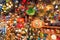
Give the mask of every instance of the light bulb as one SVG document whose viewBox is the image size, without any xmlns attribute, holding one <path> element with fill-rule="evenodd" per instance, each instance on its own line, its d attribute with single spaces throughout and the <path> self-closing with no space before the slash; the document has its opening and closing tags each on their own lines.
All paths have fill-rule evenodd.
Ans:
<svg viewBox="0 0 60 40">
<path fill-rule="evenodd" d="M 18 30 L 14 30 L 17 32 L 18 32 Z"/>
<path fill-rule="evenodd" d="M 12 4 L 12 2 L 9 3 Z"/>
<path fill-rule="evenodd" d="M 26 32 L 29 30 L 25 29 Z"/>
<path fill-rule="evenodd" d="M 6 22 L 9 23 L 9 21 Z"/>
<path fill-rule="evenodd" d="M 13 6 L 13 4 L 10 5 Z"/>
<path fill-rule="evenodd" d="M 55 8 L 58 8 L 58 6 L 57 4 Z"/>
<path fill-rule="evenodd" d="M 9 9 L 9 7 L 6 8 Z"/>
<path fill-rule="evenodd" d="M 19 32 L 21 32 L 21 29 L 19 29 Z"/>
<path fill-rule="evenodd" d="M 16 4 L 15 7 L 18 7 Z"/>
<path fill-rule="evenodd" d="M 55 34 L 53 34 L 52 36 L 51 34 L 51 39 L 56 40 L 56 38 L 57 38 Z"/>
<path fill-rule="evenodd" d="M 6 3 L 7 6 L 10 6 L 8 5 L 10 4 Z"/>
<path fill-rule="evenodd" d="M 7 10 L 3 11 L 6 12 L 6 11 Z"/>
<path fill-rule="evenodd" d="M 9 5 L 9 8 L 11 8 L 11 5 Z"/>
<path fill-rule="evenodd" d="M 18 3 L 18 0 L 16 0 L 16 3 Z"/>
<path fill-rule="evenodd" d="M 5 27 L 8 28 L 8 26 Z"/>
<path fill-rule="evenodd" d="M 17 23 L 15 20 L 14 23 Z"/>
</svg>

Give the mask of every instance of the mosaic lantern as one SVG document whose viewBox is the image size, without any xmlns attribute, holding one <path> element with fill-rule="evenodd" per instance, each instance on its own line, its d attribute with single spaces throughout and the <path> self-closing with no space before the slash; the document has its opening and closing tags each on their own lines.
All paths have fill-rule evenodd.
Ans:
<svg viewBox="0 0 60 40">
<path fill-rule="evenodd" d="M 23 28 L 24 26 L 25 25 L 21 24 L 18 23 L 16 27 L 19 29 L 19 28 Z"/>
<path fill-rule="evenodd" d="M 52 36 L 51 34 L 51 39 L 54 40 L 58 39 L 57 38 L 55 34 L 53 34 Z"/>
<path fill-rule="evenodd" d="M 23 4 L 24 3 L 28 0 L 22 0 Z"/>
<path fill-rule="evenodd" d="M 35 10 L 32 8 L 28 8 L 30 9 L 26 10 L 27 15 L 34 15 L 35 14 Z"/>
<path fill-rule="evenodd" d="M 45 4 L 39 3 L 36 5 L 38 9 L 44 9 L 45 6 L 43 5 Z"/>
<path fill-rule="evenodd" d="M 44 36 L 44 35 L 41 31 L 40 36 L 42 39 Z"/>
<path fill-rule="evenodd" d="M 54 9 L 53 5 L 47 5 L 45 9 L 43 10 L 48 11 L 51 9 Z"/>
<path fill-rule="evenodd" d="M 11 8 L 13 6 L 12 2 L 8 2 L 7 4 L 6 2 L 7 9 Z"/>
<path fill-rule="evenodd" d="M 22 23 L 24 23 L 24 18 L 19 18 L 18 17 L 17 22 Z"/>
<path fill-rule="evenodd" d="M 31 23 L 31 26 L 35 28 L 40 28 L 44 26 L 44 22 L 41 20 L 37 19 L 35 21 L 34 19 Z"/>
</svg>

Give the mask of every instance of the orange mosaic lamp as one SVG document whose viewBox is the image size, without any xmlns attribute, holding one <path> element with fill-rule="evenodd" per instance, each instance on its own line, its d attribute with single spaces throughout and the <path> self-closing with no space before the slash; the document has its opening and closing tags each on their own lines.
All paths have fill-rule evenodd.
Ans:
<svg viewBox="0 0 60 40">
<path fill-rule="evenodd" d="M 47 5 L 44 10 L 45 11 L 49 11 L 50 9 L 54 9 L 53 5 Z"/>
<path fill-rule="evenodd" d="M 33 20 L 31 23 L 31 26 L 34 28 L 40 28 L 44 26 L 44 22 L 42 20 L 36 19 L 37 20 Z"/>
</svg>

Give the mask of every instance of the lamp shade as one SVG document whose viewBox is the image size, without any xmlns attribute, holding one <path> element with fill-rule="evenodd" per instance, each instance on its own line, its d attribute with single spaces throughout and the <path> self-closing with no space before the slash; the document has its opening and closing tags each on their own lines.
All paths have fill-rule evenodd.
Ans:
<svg viewBox="0 0 60 40">
<path fill-rule="evenodd" d="M 34 15 L 35 14 L 35 10 L 32 8 L 28 8 L 30 9 L 26 10 L 27 15 Z"/>
<path fill-rule="evenodd" d="M 23 28 L 25 26 L 22 24 L 18 23 L 16 27 L 19 28 Z"/>
<path fill-rule="evenodd" d="M 44 23 L 44 22 L 38 19 L 36 19 L 31 22 L 31 26 L 35 28 L 39 28 L 43 27 Z"/>
<path fill-rule="evenodd" d="M 19 18 L 18 17 L 17 22 L 24 23 L 24 18 Z"/>
</svg>

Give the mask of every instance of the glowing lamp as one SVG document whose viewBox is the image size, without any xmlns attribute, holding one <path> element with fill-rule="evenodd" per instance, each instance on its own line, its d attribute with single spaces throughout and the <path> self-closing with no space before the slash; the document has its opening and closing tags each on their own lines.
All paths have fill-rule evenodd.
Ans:
<svg viewBox="0 0 60 40">
<path fill-rule="evenodd" d="M 35 10 L 32 8 L 28 8 L 30 9 L 26 10 L 27 15 L 34 15 L 35 14 Z"/>
<path fill-rule="evenodd" d="M 19 24 L 18 22 L 17 27 L 18 28 L 23 28 L 25 26 L 23 24 Z"/>
<path fill-rule="evenodd" d="M 47 5 L 45 9 L 45 11 L 49 11 L 50 9 L 54 9 L 53 5 Z"/>
<path fill-rule="evenodd" d="M 35 28 L 39 28 L 43 27 L 44 23 L 44 22 L 38 19 L 35 20 L 34 19 L 31 23 L 31 26 Z"/>
<path fill-rule="evenodd" d="M 19 22 L 24 23 L 24 18 L 19 18 L 18 17 L 17 22 L 21 23 Z"/>
<path fill-rule="evenodd" d="M 56 35 L 52 34 L 54 35 L 51 35 L 51 39 L 54 40 L 56 40 L 57 39 Z"/>
</svg>

